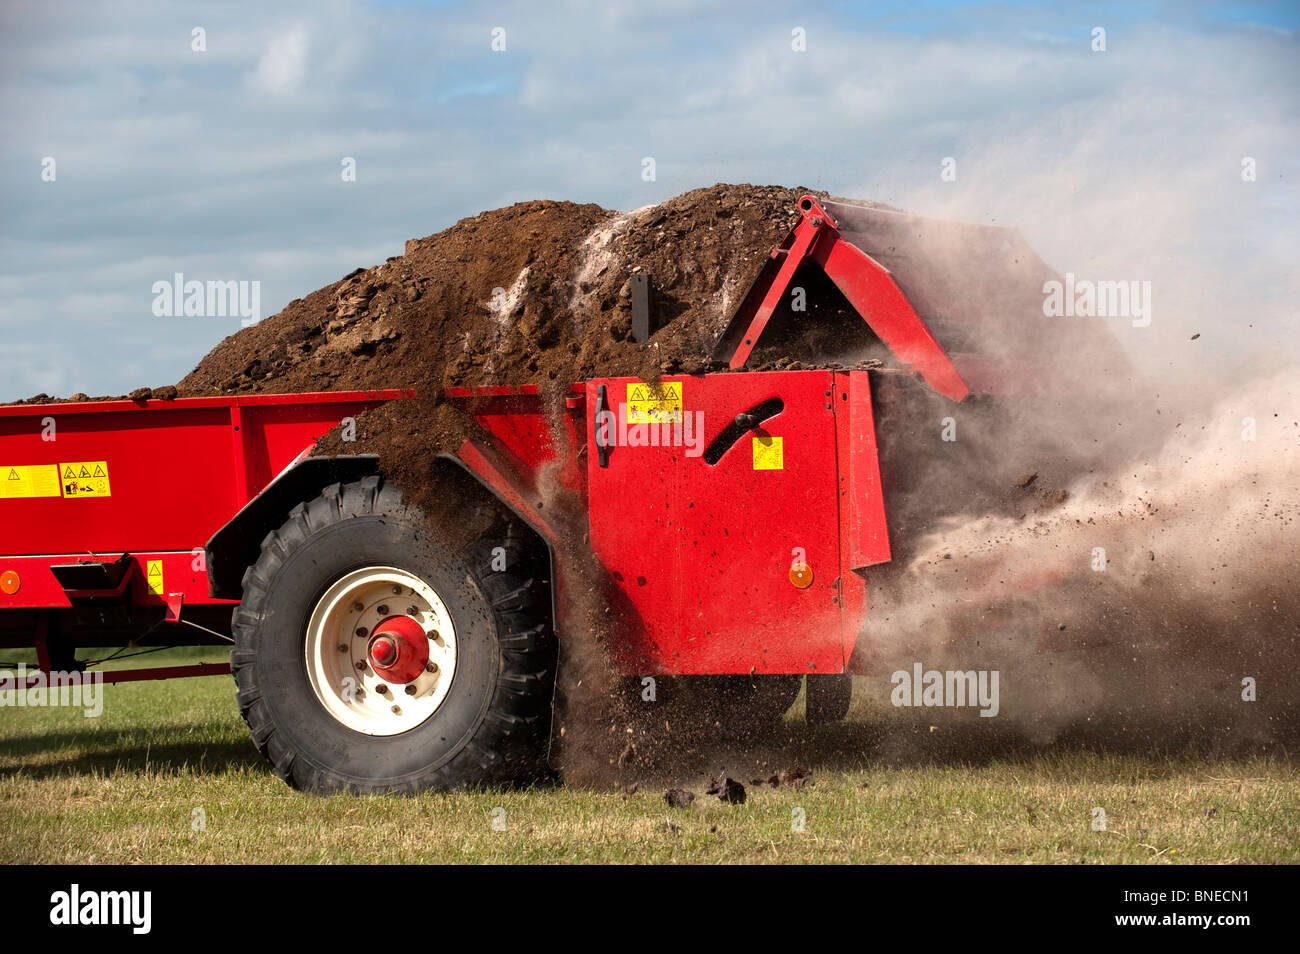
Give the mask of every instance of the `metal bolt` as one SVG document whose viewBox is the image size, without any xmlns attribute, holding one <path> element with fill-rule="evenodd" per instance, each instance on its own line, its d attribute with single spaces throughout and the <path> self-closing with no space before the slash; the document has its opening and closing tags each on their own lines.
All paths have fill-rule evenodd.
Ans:
<svg viewBox="0 0 1300 954">
<path fill-rule="evenodd" d="M 362 671 L 366 670 L 366 664 L 364 660 L 363 661 L 359 661 L 355 664 L 357 670 Z"/>
<path fill-rule="evenodd" d="M 377 608 L 377 612 L 382 616 L 388 616 L 389 607 L 385 604 L 380 604 Z"/>
<path fill-rule="evenodd" d="M 435 629 L 429 631 L 427 635 L 429 640 L 437 641 L 441 639 L 440 633 Z"/>
<path fill-rule="evenodd" d="M 429 662 L 426 664 L 425 671 L 428 673 L 434 673 L 438 671 L 438 667 L 434 662 Z"/>
<path fill-rule="evenodd" d="M 414 696 L 417 691 L 416 687 L 412 684 L 408 684 L 404 690 L 407 695 Z"/>
<path fill-rule="evenodd" d="M 401 710 L 400 706 L 394 705 L 391 708 L 392 713 L 396 715 L 401 715 Z"/>
<path fill-rule="evenodd" d="M 358 627 L 355 631 L 356 637 L 360 638 L 364 638 L 368 635 L 368 631 L 366 627 Z"/>
<path fill-rule="evenodd" d="M 381 695 L 386 694 L 388 690 L 386 685 L 381 684 L 376 687 L 376 691 Z"/>
<path fill-rule="evenodd" d="M 413 617 L 418 616 L 420 611 L 416 606 L 412 605 L 407 607 L 406 615 Z"/>
<path fill-rule="evenodd" d="M 361 601 L 356 601 L 353 605 L 355 611 L 360 612 L 364 611 L 364 605 Z"/>
<path fill-rule="evenodd" d="M 393 594 L 398 595 L 402 594 L 402 587 L 398 585 L 393 585 L 392 590 Z"/>
</svg>

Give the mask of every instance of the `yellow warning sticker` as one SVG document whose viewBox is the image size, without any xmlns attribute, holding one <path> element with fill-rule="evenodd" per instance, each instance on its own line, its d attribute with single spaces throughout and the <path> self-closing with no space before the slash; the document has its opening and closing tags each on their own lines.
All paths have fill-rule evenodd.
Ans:
<svg viewBox="0 0 1300 954">
<path fill-rule="evenodd" d="M 0 465 L 0 499 L 55 497 L 60 496 L 59 473 L 56 465 L 51 464 L 43 465 Z"/>
<path fill-rule="evenodd" d="M 783 453 L 783 438 L 779 436 L 765 436 L 752 438 L 753 456 L 753 470 L 784 470 Z"/>
<path fill-rule="evenodd" d="M 111 489 L 107 462 L 103 461 L 82 462 L 62 463 L 58 465 L 62 494 L 65 498 L 78 497 L 111 497 Z"/>
<path fill-rule="evenodd" d="M 161 560 L 149 560 L 147 563 L 147 582 L 150 592 L 160 596 L 164 595 L 164 580 L 162 562 Z"/>
<path fill-rule="evenodd" d="M 683 382 L 667 382 L 649 383 L 637 382 L 627 384 L 627 424 L 675 422 L 682 419 Z"/>
</svg>

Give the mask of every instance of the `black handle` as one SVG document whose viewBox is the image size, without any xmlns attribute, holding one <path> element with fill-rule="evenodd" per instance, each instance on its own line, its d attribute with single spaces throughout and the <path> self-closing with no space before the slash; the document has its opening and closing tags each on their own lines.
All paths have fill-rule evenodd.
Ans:
<svg viewBox="0 0 1300 954">
<path fill-rule="evenodd" d="M 607 468 L 610 452 L 610 445 L 601 440 L 601 415 L 608 407 L 606 385 L 598 385 L 595 413 L 595 441 L 597 449 L 598 463 L 601 468 Z"/>
<path fill-rule="evenodd" d="M 716 465 L 724 454 L 749 430 L 757 427 L 763 422 L 781 412 L 784 408 L 783 400 L 778 397 L 762 401 L 747 411 L 736 415 L 734 419 L 710 444 L 703 456 L 708 465 Z"/>
</svg>

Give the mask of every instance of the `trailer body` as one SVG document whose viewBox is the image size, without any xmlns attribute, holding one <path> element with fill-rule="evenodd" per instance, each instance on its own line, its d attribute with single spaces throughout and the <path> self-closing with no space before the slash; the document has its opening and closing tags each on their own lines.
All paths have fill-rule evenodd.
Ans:
<svg viewBox="0 0 1300 954">
<path fill-rule="evenodd" d="M 567 586 L 600 587 L 617 620 L 613 641 L 624 672 L 682 675 L 844 673 L 867 614 L 867 569 L 891 558 L 876 436 L 872 381 L 908 373 L 955 402 L 971 393 L 968 376 L 985 392 L 1003 387 L 1018 373 L 987 354 L 947 354 L 888 268 L 858 245 L 871 247 L 904 274 L 912 296 L 931 306 L 953 289 L 934 290 L 899 249 L 924 220 L 803 197 L 799 222 L 773 252 L 718 340 L 713 357 L 733 371 L 645 381 L 623 378 L 594 379 L 573 385 L 559 429 L 548 421 L 536 386 L 451 388 L 443 395 L 474 422 L 476 435 L 450 456 L 546 540 L 558 606 Z M 0 560 L 0 643 L 30 646 L 54 614 L 74 622 L 79 644 L 94 645 L 95 631 L 180 638 L 175 628 L 195 619 L 224 635 L 220 614 L 239 603 L 243 573 L 257 556 L 257 544 L 291 509 L 330 482 L 377 472 L 377 461 L 309 458 L 314 441 L 342 420 L 413 392 L 394 390 L 0 406 Z M 821 268 L 900 362 L 893 370 L 743 371 L 745 364 L 801 268 Z M 581 500 L 583 533 L 604 572 L 597 582 L 578 569 L 543 498 L 547 473 Z M 1009 230 L 965 227 L 959 237 L 987 275 L 999 251 L 1036 277 L 1047 270 Z M 967 327 L 976 324 L 968 307 L 955 312 Z M 1031 377 L 1019 362 L 1019 387 Z"/>
<path fill-rule="evenodd" d="M 311 790 L 405 791 L 507 778 L 548 714 L 554 656 L 547 633 L 599 621 L 625 675 L 765 678 L 788 707 L 792 677 L 834 678 L 871 654 L 855 650 L 868 616 L 870 569 L 892 558 L 874 395 L 908 375 L 954 403 L 979 392 L 1039 389 L 1057 372 L 1016 356 L 1014 334 L 983 351 L 965 350 L 977 324 L 968 303 L 935 320 L 939 338 L 914 307 L 939 308 L 961 289 L 934 286 L 898 249 L 930 227 L 911 217 L 803 197 L 800 220 L 767 261 L 716 343 L 713 358 L 730 370 L 658 379 L 599 378 L 573 383 L 557 419 L 535 386 L 449 388 L 440 396 L 464 413 L 470 438 L 441 456 L 471 476 L 495 508 L 534 537 L 544 555 L 550 619 L 534 620 L 522 611 L 538 574 L 509 583 L 424 560 L 428 579 L 412 574 L 385 538 L 413 548 L 418 540 L 374 456 L 313 457 L 314 443 L 333 427 L 386 402 L 413 397 L 400 390 L 0 406 L 0 646 L 35 646 L 42 671 L 81 667 L 75 651 L 90 645 L 235 643 L 233 669 L 254 740 L 286 781 Z M 811 267 L 825 273 L 896 360 L 892 367 L 755 371 L 744 367 L 798 275 Z M 1051 273 L 1008 231 L 965 226 L 956 234 L 994 302 L 997 288 Z M 211 666 L 109 672 L 106 682 L 233 671 Z M 458 705 L 480 713 L 479 750 L 456 741 Z M 808 681 L 808 712 L 848 709 L 846 678 L 825 702 Z M 352 732 L 380 741 L 347 757 L 319 754 L 354 750 Z M 495 675 L 475 646 L 499 641 Z M 999 283 L 999 258 L 1014 262 L 1015 282 Z M 514 754 L 484 763 L 481 749 L 494 746 Z M 305 579 L 328 562 L 332 577 Z M 302 684 L 267 686 L 290 673 Z"/>
</svg>

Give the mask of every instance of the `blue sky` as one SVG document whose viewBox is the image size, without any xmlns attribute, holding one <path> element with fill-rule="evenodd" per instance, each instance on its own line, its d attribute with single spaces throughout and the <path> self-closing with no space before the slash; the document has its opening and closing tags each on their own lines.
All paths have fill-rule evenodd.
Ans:
<svg viewBox="0 0 1300 954">
<path fill-rule="evenodd" d="M 414 2 L 226 3 L 210 7 L 141 2 L 8 4 L 0 15 L 0 401 L 34 394 L 115 393 L 177 381 L 215 342 L 239 329 L 239 319 L 154 317 L 152 284 L 182 271 L 188 279 L 260 281 L 263 315 L 361 265 L 371 265 L 464 216 L 523 199 L 549 196 L 629 210 L 717 181 L 774 182 L 887 201 L 923 213 L 1020 226 L 1052 266 L 1098 277 L 1153 280 L 1157 312 L 1144 338 L 1124 332 L 1131 352 L 1172 366 L 1214 359 L 1235 362 L 1295 347 L 1300 164 L 1298 4 L 1067 4 L 829 3 L 798 8 L 788 3 L 418 3 Z M 955 157 L 957 181 L 940 181 L 940 162 Z M 1241 181 L 1242 157 L 1256 160 L 1257 181 Z M 341 181 L 340 161 L 356 159 L 357 181 Z M 1193 332 L 1217 337 L 1215 348 L 1187 345 Z M 1106 52 L 1090 49 L 1095 27 L 1106 29 Z M 656 180 L 640 177 L 645 155 L 656 158 Z M 193 28 L 206 31 L 206 52 L 191 49 Z M 55 158 L 56 180 L 42 181 L 44 158 Z M 805 30 L 807 50 L 792 50 L 793 29 Z M 496 27 L 505 29 L 505 51 L 490 48 Z"/>
</svg>

